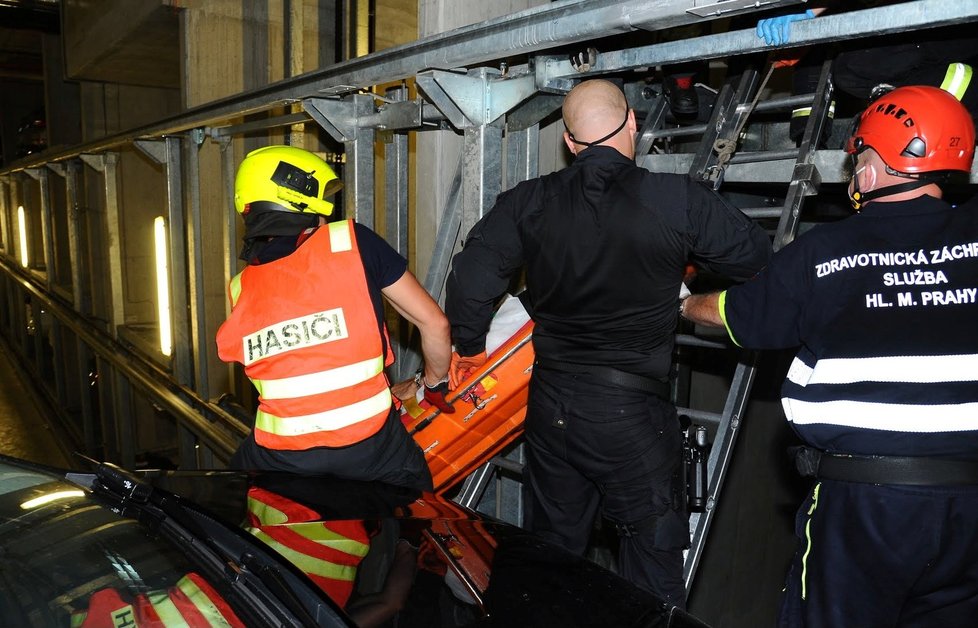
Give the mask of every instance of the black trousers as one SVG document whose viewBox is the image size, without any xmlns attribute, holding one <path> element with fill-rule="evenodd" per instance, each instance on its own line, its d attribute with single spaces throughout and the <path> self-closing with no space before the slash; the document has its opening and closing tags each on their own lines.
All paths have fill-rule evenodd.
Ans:
<svg viewBox="0 0 978 628">
<path fill-rule="evenodd" d="M 526 424 L 526 528 L 578 555 L 584 554 L 599 507 L 608 520 L 633 527 L 634 533 L 620 538 L 619 558 L 620 572 L 625 578 L 680 607 L 685 607 L 682 551 L 689 543 L 688 516 L 672 502 L 673 482 L 681 460 L 681 432 L 674 406 L 650 394 L 617 388 L 584 375 L 536 368 L 531 379 Z"/>
<path fill-rule="evenodd" d="M 322 447 L 305 450 L 275 450 L 262 447 L 255 442 L 253 432 L 243 441 L 231 459 L 229 467 L 233 469 L 279 471 L 306 475 L 319 474 L 354 480 L 375 481 L 425 491 L 433 490 L 432 478 L 422 450 L 407 432 L 400 420 L 399 412 L 393 406 L 382 428 L 378 432 L 364 440 L 349 446 L 336 448 Z"/>
<path fill-rule="evenodd" d="M 798 512 L 795 526 L 799 544 L 783 594 L 779 626 L 792 628 L 834 626 L 906 628 L 966 628 L 978 624 L 978 486 L 950 487 L 913 487 L 824 480 L 817 484 Z"/>
</svg>

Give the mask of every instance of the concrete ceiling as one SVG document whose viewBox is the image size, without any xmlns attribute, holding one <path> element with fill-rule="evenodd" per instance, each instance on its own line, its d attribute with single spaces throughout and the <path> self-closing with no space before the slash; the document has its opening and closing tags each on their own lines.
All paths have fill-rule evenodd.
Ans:
<svg viewBox="0 0 978 628">
<path fill-rule="evenodd" d="M 43 81 L 44 71 L 42 38 L 47 34 L 60 37 L 63 46 L 66 78 L 70 80 L 83 80 L 174 88 L 179 88 L 179 34 L 178 11 L 165 0 L 101 0 L 97 4 L 87 0 L 0 0 L 0 79 Z"/>
<path fill-rule="evenodd" d="M 57 35 L 60 31 L 60 3 L 56 0 L 0 0 L 0 78 L 41 81 L 43 77 L 42 37 L 45 33 Z"/>
</svg>

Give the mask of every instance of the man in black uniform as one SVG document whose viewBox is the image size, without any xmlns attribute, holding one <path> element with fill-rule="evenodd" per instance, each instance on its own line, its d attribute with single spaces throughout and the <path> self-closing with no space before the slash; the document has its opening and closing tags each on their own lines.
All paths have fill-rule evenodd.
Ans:
<svg viewBox="0 0 978 628">
<path fill-rule="evenodd" d="M 975 127 L 965 107 L 946 91 L 925 85 L 897 88 L 874 102 L 862 113 L 846 149 L 855 159 L 850 194 L 859 215 L 813 229 L 777 253 L 769 266 L 751 281 L 718 294 L 690 296 L 683 304 L 683 316 L 702 324 L 725 325 L 734 342 L 753 349 L 800 347 L 781 390 L 786 416 L 806 445 L 796 459 L 800 471 L 818 480 L 795 518 L 799 547 L 788 577 L 781 609 L 781 626 L 974 626 L 978 612 L 978 209 L 974 200 L 957 208 L 942 200 L 941 176 L 950 171 L 970 171 L 975 149 Z"/>
<path fill-rule="evenodd" d="M 499 197 L 495 206 L 469 233 L 462 251 L 455 256 L 448 281 L 446 305 L 456 349 L 450 374 L 454 387 L 485 358 L 485 339 L 494 305 L 516 273 L 525 266 L 529 310 L 534 321 L 533 342 L 537 357 L 531 381 L 526 422 L 526 527 L 578 554 L 583 554 L 600 504 L 621 535 L 620 564 L 623 576 L 679 606 L 685 606 L 681 551 L 688 545 L 688 522 L 683 506 L 672 499 L 671 483 L 681 458 L 681 432 L 674 406 L 668 401 L 667 382 L 677 320 L 678 297 L 686 263 L 691 259 L 712 270 L 742 278 L 751 276 L 769 260 L 770 244 L 765 233 L 711 190 L 686 176 L 652 173 L 634 165 L 635 118 L 619 88 L 606 80 L 589 80 L 573 88 L 564 101 L 565 144 L 578 157 L 570 168 L 522 183 Z"/>
</svg>

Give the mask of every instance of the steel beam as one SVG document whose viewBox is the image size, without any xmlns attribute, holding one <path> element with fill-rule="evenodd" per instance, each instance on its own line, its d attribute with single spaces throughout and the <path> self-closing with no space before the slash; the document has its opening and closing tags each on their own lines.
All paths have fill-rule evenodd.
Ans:
<svg viewBox="0 0 978 628">
<path fill-rule="evenodd" d="M 720 16 L 708 8 L 721 3 L 698 0 L 564 0 L 545 4 L 509 15 L 460 28 L 343 62 L 191 109 L 153 124 L 61 151 L 47 151 L 19 162 L 11 171 L 50 161 L 57 161 L 83 153 L 97 153 L 141 139 L 156 138 L 200 127 L 211 127 L 248 114 L 280 108 L 307 98 L 342 95 L 359 89 L 404 79 L 430 68 L 450 69 L 489 63 L 500 59 L 648 28 L 664 29 L 711 20 Z M 754 2 L 739 9 L 745 13 L 773 7 L 801 4 L 805 0 L 774 0 L 768 3 Z"/>
<path fill-rule="evenodd" d="M 815 19 L 792 23 L 791 42 L 776 48 L 766 45 L 753 28 L 599 53 L 597 61 L 588 72 L 582 73 L 572 66 L 566 55 L 541 55 L 536 58 L 535 68 L 538 86 L 542 89 L 566 90 L 568 80 L 592 77 L 607 73 L 638 69 L 671 63 L 723 58 L 754 53 L 763 53 L 828 43 L 841 40 L 879 36 L 964 23 L 978 20 L 978 3 L 955 0 L 917 0 L 868 9 L 825 14 Z"/>
</svg>

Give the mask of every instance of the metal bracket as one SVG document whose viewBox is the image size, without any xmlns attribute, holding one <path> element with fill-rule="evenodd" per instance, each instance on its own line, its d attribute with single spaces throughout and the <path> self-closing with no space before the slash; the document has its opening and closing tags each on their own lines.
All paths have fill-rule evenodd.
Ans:
<svg viewBox="0 0 978 628">
<path fill-rule="evenodd" d="M 50 170 L 59 176 L 63 178 L 66 176 L 66 168 L 64 163 L 58 162 L 52 162 L 45 165 L 50 169 Z"/>
<path fill-rule="evenodd" d="M 83 162 L 97 172 L 102 173 L 105 169 L 105 154 L 82 154 L 78 156 Z"/>
<path fill-rule="evenodd" d="M 718 1 L 689 9 L 686 12 L 703 18 L 725 16 L 732 13 L 751 11 L 755 11 L 767 6 L 782 5 L 787 4 L 779 0 L 718 0 Z"/>
<path fill-rule="evenodd" d="M 416 81 L 418 86 L 456 129 L 472 128 L 491 124 L 529 98 L 537 92 L 535 75 L 529 73 L 515 76 L 503 76 L 501 71 L 495 68 L 481 67 L 465 73 L 431 70 L 417 74 Z"/>
<path fill-rule="evenodd" d="M 28 168 L 22 171 L 32 179 L 36 181 L 40 180 L 41 174 L 41 168 Z"/>
<path fill-rule="evenodd" d="M 167 160 L 167 152 L 165 144 L 162 140 L 136 140 L 132 143 L 138 150 L 158 164 L 165 164 Z"/>
<path fill-rule="evenodd" d="M 815 164 L 807 163 L 795 164 L 792 175 L 792 181 L 797 181 L 805 184 L 804 196 L 812 196 L 817 195 L 821 184 L 821 176 Z"/>
</svg>

